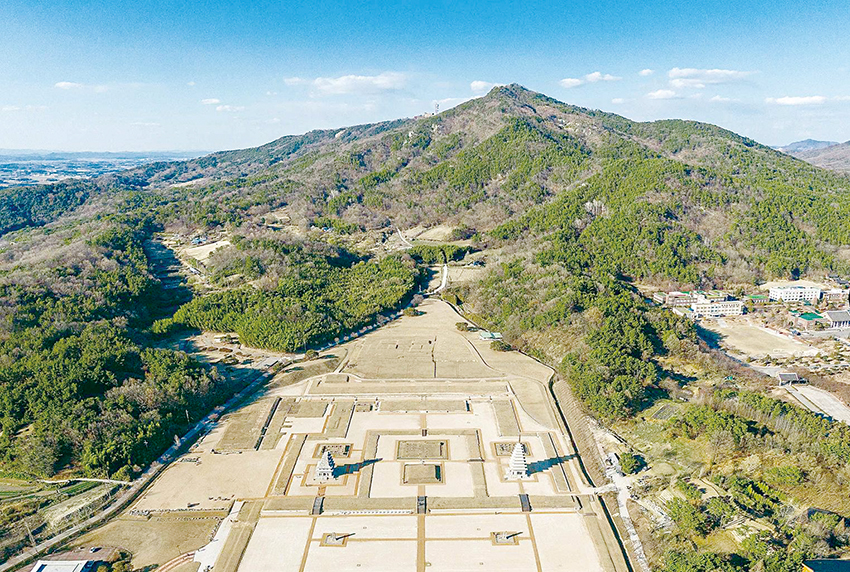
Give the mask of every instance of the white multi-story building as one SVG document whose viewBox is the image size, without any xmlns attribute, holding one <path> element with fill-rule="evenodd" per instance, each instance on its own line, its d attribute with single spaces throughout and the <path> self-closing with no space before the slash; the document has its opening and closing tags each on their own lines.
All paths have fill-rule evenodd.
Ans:
<svg viewBox="0 0 850 572">
<path fill-rule="evenodd" d="M 703 301 L 694 303 L 691 307 L 695 317 L 699 317 L 703 316 L 710 317 L 718 317 L 742 315 L 744 308 L 744 302 L 737 300 L 730 301 Z"/>
<path fill-rule="evenodd" d="M 769 290 L 769 299 L 772 300 L 788 302 L 806 302 L 815 303 L 821 298 L 821 290 L 818 288 L 802 286 L 783 286 L 781 287 L 771 287 Z"/>
</svg>

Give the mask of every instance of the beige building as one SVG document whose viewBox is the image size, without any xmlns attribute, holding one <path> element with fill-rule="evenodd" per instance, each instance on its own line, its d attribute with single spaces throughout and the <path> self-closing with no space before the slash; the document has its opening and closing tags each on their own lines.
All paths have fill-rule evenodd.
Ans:
<svg viewBox="0 0 850 572">
<path fill-rule="evenodd" d="M 825 316 L 831 328 L 850 328 L 850 311 L 843 310 L 841 311 L 829 311 L 825 312 Z"/>
<path fill-rule="evenodd" d="M 742 301 L 735 300 L 731 301 L 725 301 L 715 302 L 705 301 L 694 303 L 691 307 L 695 317 L 718 317 L 743 315 L 744 305 Z"/>
</svg>

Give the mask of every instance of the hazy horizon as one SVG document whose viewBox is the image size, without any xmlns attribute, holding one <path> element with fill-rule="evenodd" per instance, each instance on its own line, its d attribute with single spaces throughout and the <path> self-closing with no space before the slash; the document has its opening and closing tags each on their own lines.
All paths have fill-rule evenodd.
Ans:
<svg viewBox="0 0 850 572">
<path fill-rule="evenodd" d="M 815 2 L 801 6 L 788 0 L 745 4 L 719 0 L 710 6 L 664 1 L 638 6 L 621 2 L 586 5 L 538 4 L 532 9 L 497 1 L 485 11 L 469 5 L 422 3 L 388 6 L 380 2 L 362 2 L 354 6 L 212 2 L 200 10 L 159 0 L 143 4 L 120 0 L 106 5 L 88 0 L 38 4 L 25 0 L 11 0 L 0 7 L 0 46 L 8 62 L 0 72 L 0 148 L 152 152 L 161 150 L 234 149 L 256 146 L 286 135 L 419 115 L 432 110 L 437 102 L 443 110 L 485 93 L 495 84 L 515 82 L 570 104 L 613 112 L 637 121 L 678 118 L 712 123 L 772 146 L 808 138 L 841 141 L 850 140 L 850 60 L 845 30 L 850 29 L 850 14 L 841 3 Z"/>
</svg>

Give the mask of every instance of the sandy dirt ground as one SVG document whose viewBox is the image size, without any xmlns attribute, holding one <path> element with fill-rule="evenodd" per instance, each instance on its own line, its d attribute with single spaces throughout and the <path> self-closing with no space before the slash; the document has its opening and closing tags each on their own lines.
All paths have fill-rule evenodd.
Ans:
<svg viewBox="0 0 850 572">
<path fill-rule="evenodd" d="M 419 227 L 415 227 L 408 230 L 404 231 L 406 238 L 430 241 L 438 241 L 443 242 L 449 240 L 453 227 L 445 225 L 440 225 L 427 228 Z"/>
<path fill-rule="evenodd" d="M 231 244 L 229 240 L 221 240 L 185 249 L 184 254 L 202 262 L 206 261 L 214 251 L 220 248 L 228 246 Z"/>
<path fill-rule="evenodd" d="M 758 289 L 766 291 L 773 287 L 796 286 L 820 288 L 821 289 L 829 289 L 831 287 L 823 283 L 804 280 L 793 281 L 781 280 L 767 282 L 758 287 L 760 288 Z"/>
<path fill-rule="evenodd" d="M 774 357 L 798 357 L 819 355 L 819 350 L 809 345 L 772 332 L 766 329 L 749 324 L 730 320 L 705 321 L 702 326 L 722 336 L 721 343 L 733 352 L 751 357 L 760 357 L 766 355 Z"/>
<path fill-rule="evenodd" d="M 118 546 L 133 553 L 133 565 L 135 569 L 145 569 L 150 566 L 159 565 L 188 552 L 193 551 L 208 543 L 220 521 L 220 517 L 180 515 L 146 520 L 130 517 L 122 517 L 81 537 L 76 543 L 82 545 L 97 545 Z M 183 569 L 190 570 L 198 567 L 189 565 Z"/>
<path fill-rule="evenodd" d="M 478 267 L 467 267 L 449 266 L 449 282 L 457 284 L 477 281 L 483 277 L 486 272 L 486 268 Z"/>
</svg>

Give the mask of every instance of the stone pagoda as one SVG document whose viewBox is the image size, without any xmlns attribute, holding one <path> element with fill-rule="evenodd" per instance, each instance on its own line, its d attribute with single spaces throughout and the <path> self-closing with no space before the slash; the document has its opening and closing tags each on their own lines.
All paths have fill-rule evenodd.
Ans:
<svg viewBox="0 0 850 572">
<path fill-rule="evenodd" d="M 510 459 L 508 469 L 505 476 L 506 480 L 519 480 L 529 478 L 528 467 L 524 446 L 520 441 L 514 445 Z"/>
<path fill-rule="evenodd" d="M 334 475 L 335 463 L 332 454 L 327 449 L 323 454 L 316 467 L 315 476 L 318 481 L 327 481 L 335 479 Z"/>
</svg>

